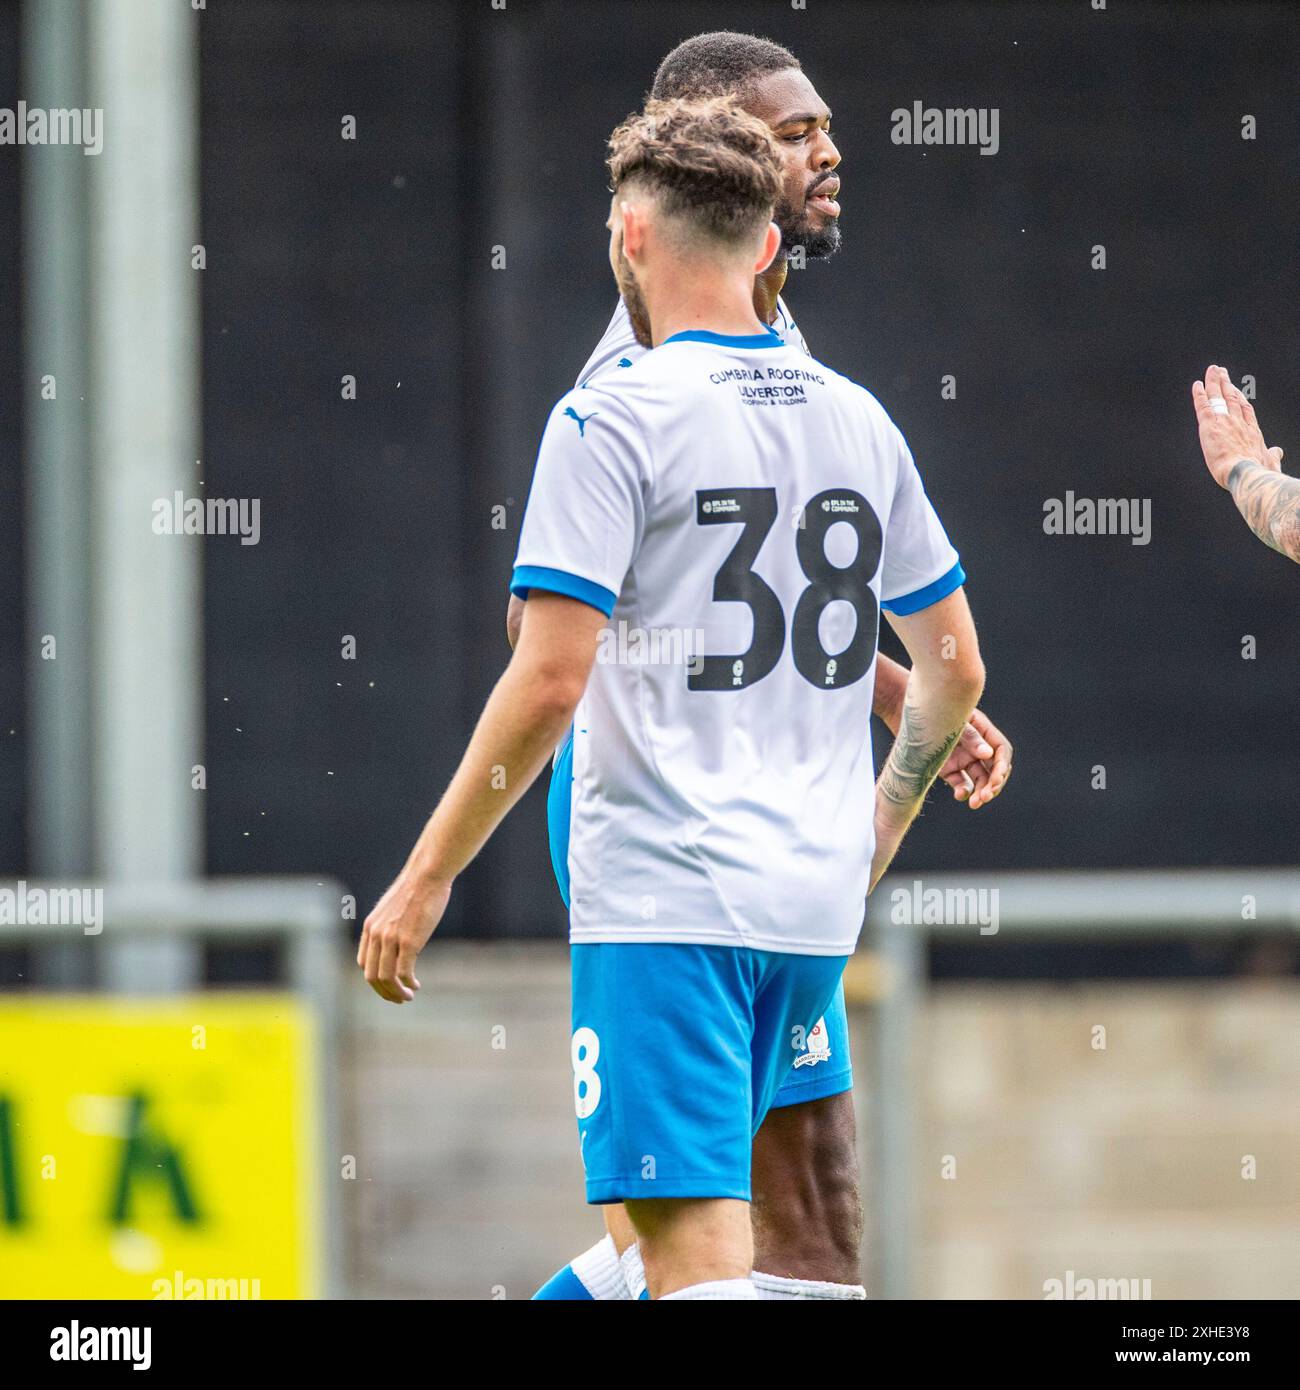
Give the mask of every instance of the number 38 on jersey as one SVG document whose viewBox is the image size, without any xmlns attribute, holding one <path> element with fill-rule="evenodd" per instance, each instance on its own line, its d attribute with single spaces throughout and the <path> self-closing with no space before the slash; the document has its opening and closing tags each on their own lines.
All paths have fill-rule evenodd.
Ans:
<svg viewBox="0 0 1300 1390">
<path fill-rule="evenodd" d="M 771 673 L 781 659 L 789 626 L 791 655 L 799 675 L 822 690 L 850 687 L 867 673 L 875 654 L 880 611 L 870 583 L 881 561 L 882 525 L 867 499 L 852 489 L 834 488 L 820 492 L 806 502 L 791 540 L 807 585 L 799 595 L 789 619 L 777 595 L 753 566 L 779 515 L 775 487 L 708 488 L 696 492 L 696 522 L 703 526 L 731 525 L 742 528 L 731 551 L 713 579 L 713 601 L 747 604 L 753 616 L 751 645 L 743 653 L 703 655 L 686 678 L 691 691 L 724 691 L 748 688 Z M 855 619 L 853 638 L 842 651 L 831 653 L 823 646 L 820 629 L 823 611 L 836 600 L 851 604 Z M 837 567 L 827 555 L 827 532 L 838 523 L 847 523 L 856 534 L 856 552 L 850 564 Z"/>
</svg>

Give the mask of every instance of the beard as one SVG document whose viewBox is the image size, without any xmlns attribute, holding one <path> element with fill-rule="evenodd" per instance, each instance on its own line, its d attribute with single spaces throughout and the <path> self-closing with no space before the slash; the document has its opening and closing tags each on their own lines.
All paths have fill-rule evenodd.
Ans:
<svg viewBox="0 0 1300 1390">
<path fill-rule="evenodd" d="M 644 297 L 638 285 L 631 267 L 624 254 L 620 243 L 618 250 L 618 263 L 616 271 L 616 281 L 628 313 L 634 336 L 639 345 L 648 349 L 653 347 L 650 319 Z"/>
<path fill-rule="evenodd" d="M 797 247 L 801 247 L 806 260 L 828 259 L 840 248 L 842 236 L 838 220 L 829 218 L 821 229 L 813 226 L 807 208 L 797 214 L 789 201 L 784 198 L 775 207 L 773 218 L 781 234 L 782 251 L 788 257 Z"/>
</svg>

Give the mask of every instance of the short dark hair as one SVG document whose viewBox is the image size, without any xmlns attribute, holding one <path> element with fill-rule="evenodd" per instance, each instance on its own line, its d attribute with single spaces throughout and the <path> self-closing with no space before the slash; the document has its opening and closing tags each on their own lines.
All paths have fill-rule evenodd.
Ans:
<svg viewBox="0 0 1300 1390">
<path fill-rule="evenodd" d="M 768 127 L 725 96 L 701 101 L 649 101 L 644 112 L 630 116 L 610 136 L 608 165 L 614 192 L 629 183 L 646 185 L 657 197 L 664 212 L 687 222 L 694 230 L 715 241 L 734 245 L 756 235 L 771 218 L 781 187 L 780 157 Z"/>
<path fill-rule="evenodd" d="M 767 39 L 732 31 L 718 31 L 697 35 L 682 42 L 663 59 L 655 75 L 649 96 L 653 101 L 679 98 L 694 99 L 745 92 L 755 80 L 772 72 L 801 67 L 800 63 L 789 50 Z"/>
</svg>

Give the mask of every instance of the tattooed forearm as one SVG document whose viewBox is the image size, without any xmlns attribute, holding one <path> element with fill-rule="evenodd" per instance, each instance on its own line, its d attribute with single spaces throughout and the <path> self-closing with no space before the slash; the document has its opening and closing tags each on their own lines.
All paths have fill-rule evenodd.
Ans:
<svg viewBox="0 0 1300 1390">
<path fill-rule="evenodd" d="M 920 803 L 952 750 L 961 732 L 962 723 L 949 732 L 936 733 L 927 726 L 930 721 L 908 700 L 904 705 L 899 731 L 878 781 L 878 794 L 898 806 L 912 806 Z"/>
<path fill-rule="evenodd" d="M 1288 558 L 1300 562 L 1300 480 L 1271 470 L 1254 461 L 1242 460 L 1232 468 L 1227 481 L 1227 487 L 1244 519 L 1259 539 Z"/>
</svg>

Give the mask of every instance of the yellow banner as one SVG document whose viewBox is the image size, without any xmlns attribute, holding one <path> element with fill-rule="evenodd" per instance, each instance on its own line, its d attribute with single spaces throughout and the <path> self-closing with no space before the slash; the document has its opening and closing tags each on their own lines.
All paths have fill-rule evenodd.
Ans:
<svg viewBox="0 0 1300 1390">
<path fill-rule="evenodd" d="M 213 993 L 159 1000 L 64 996 L 0 999 L 0 1297 L 183 1298 L 298 1298 L 316 1296 L 321 1233 L 317 1118 L 314 1097 L 314 1031 L 309 1011 L 294 997 Z"/>
</svg>

